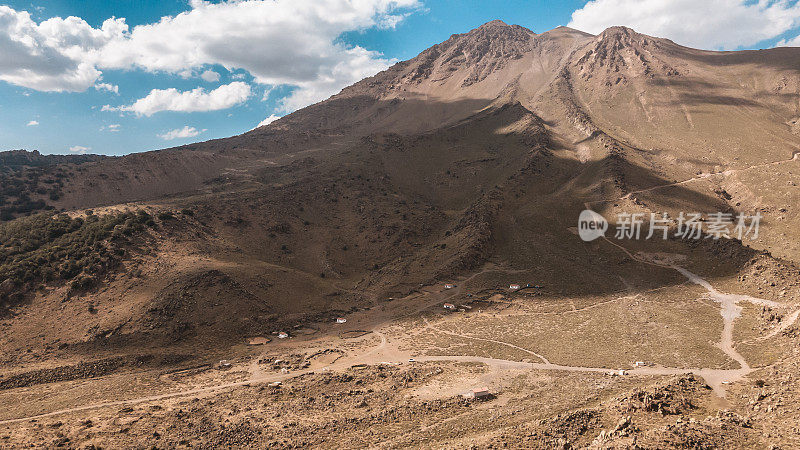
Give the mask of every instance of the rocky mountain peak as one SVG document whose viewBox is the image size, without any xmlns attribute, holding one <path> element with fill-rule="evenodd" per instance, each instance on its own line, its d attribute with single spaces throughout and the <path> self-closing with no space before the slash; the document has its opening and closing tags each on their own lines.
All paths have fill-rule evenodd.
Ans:
<svg viewBox="0 0 800 450">
<path fill-rule="evenodd" d="M 624 84 L 637 77 L 670 77 L 679 75 L 679 71 L 667 62 L 667 57 L 674 45 L 671 41 L 651 37 L 624 26 L 615 26 L 607 29 L 597 36 L 584 55 L 578 59 L 576 64 L 581 75 L 584 79 L 599 79 L 604 84 L 608 86 Z"/>
</svg>

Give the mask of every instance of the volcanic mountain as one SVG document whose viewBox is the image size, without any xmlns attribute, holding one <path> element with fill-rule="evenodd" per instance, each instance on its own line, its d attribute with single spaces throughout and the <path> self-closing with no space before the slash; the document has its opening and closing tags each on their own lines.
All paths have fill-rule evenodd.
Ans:
<svg viewBox="0 0 800 450">
<path fill-rule="evenodd" d="M 586 203 L 602 211 L 764 211 L 770 229 L 756 245 L 796 261 L 796 215 L 788 212 L 794 189 L 781 196 L 773 188 L 788 181 L 746 176 L 758 166 L 792 160 L 800 146 L 797 123 L 800 118 L 800 52 L 793 48 L 724 53 L 695 50 L 617 26 L 595 36 L 563 27 L 541 34 L 496 20 L 423 51 L 420 55 L 343 90 L 340 94 L 243 135 L 170 149 L 99 160 L 83 160 L 58 177 L 59 193 L 49 198 L 34 191 L 5 194 L 6 207 L 22 196 L 65 211 L 147 209 L 192 212 L 186 223 L 154 239 L 151 257 L 164 267 L 123 289 L 120 280 L 109 280 L 100 291 L 89 295 L 108 312 L 86 318 L 104 329 L 135 327 L 133 318 L 144 317 L 169 280 L 191 279 L 217 269 L 247 285 L 264 309 L 285 314 L 305 314 L 347 308 L 445 277 L 468 273 L 491 260 L 521 269 L 536 260 L 537 277 L 566 293 L 619 288 L 617 277 L 591 270 L 580 243 L 569 230 Z M 4 294 L 36 283 L 27 279 Z M 184 264 L 189 254 L 203 263 Z"/>
<path fill-rule="evenodd" d="M 790 303 L 798 300 L 800 165 L 800 48 L 721 52 L 692 49 L 623 27 L 612 27 L 597 36 L 562 27 L 541 34 L 496 20 L 436 45 L 327 99 L 239 136 L 124 157 L 52 162 L 35 167 L 0 166 L 5 177 L 28 180 L 0 198 L 10 220 L 0 226 L 0 263 L 6 278 L 0 285 L 5 314 L 0 344 L 9 367 L 39 367 L 54 359 L 67 361 L 132 352 L 194 354 L 199 346 L 220 353 L 248 336 L 312 327 L 317 322 L 411 296 L 421 288 L 456 279 L 472 279 L 471 292 L 494 292 L 512 273 L 516 279 L 535 280 L 551 303 L 629 291 L 644 292 L 682 285 L 687 279 L 667 267 L 642 264 L 637 252 L 686 255 L 688 268 L 713 280 L 739 280 L 744 291 Z M 578 214 L 589 207 L 615 222 L 618 213 L 743 213 L 763 216 L 759 239 L 643 240 L 583 242 L 576 233 Z M 64 211 L 65 217 L 49 212 L 26 218 L 31 209 Z M 51 234 L 30 236 L 34 220 L 37 229 L 56 229 Z M 12 211 L 21 198 L 37 207 Z M 62 249 L 83 245 L 66 262 Z M 56 261 L 49 272 L 36 271 L 43 261 Z M 39 188 L 58 185 L 57 195 Z"/>
</svg>

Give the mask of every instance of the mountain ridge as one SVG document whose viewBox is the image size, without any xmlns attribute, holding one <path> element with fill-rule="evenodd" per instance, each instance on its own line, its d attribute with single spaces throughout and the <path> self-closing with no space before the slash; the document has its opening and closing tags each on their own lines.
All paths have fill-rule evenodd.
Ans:
<svg viewBox="0 0 800 450">
<path fill-rule="evenodd" d="M 37 447 L 52 442 L 125 446 L 116 436 L 158 446 L 280 445 L 425 446 L 615 446 L 676 447 L 772 444 L 777 434 L 790 445 L 799 415 L 785 404 L 800 398 L 791 388 L 798 362 L 796 321 L 800 315 L 800 92 L 800 48 L 750 52 L 712 52 L 692 49 L 616 26 L 596 36 L 561 27 L 540 34 L 496 20 L 435 45 L 322 101 L 241 135 L 162 150 L 50 168 L 64 177 L 57 192 L 42 188 L 58 182 L 48 176 L 19 176 L 0 206 L 17 206 L 0 229 L 0 300 L 0 360 L 6 434 Z M 677 216 L 694 213 L 761 216 L 759 239 L 681 239 Z M 603 239 L 582 241 L 577 220 L 586 208 L 604 216 L 610 226 Z M 615 230 L 627 218 L 645 218 L 640 239 L 624 239 Z M 666 213 L 670 219 L 665 236 L 647 236 L 647 224 Z M 489 381 L 493 395 L 476 401 L 460 394 Z M 753 408 L 779 396 L 782 415 Z M 40 413 L 70 417 L 45 427 L 38 422 Z M 387 430 L 375 418 L 390 418 Z"/>
</svg>

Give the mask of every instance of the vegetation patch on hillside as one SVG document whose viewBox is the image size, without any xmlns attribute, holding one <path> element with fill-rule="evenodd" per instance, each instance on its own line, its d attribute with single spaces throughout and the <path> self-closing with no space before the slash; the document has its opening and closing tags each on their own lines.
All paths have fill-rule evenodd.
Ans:
<svg viewBox="0 0 800 450">
<path fill-rule="evenodd" d="M 84 218 L 73 218 L 65 214 L 53 215 L 43 213 L 0 224 L 0 310 L 21 301 L 24 295 L 42 283 L 63 281 L 70 283 L 70 294 L 93 288 L 104 275 L 119 264 L 131 246 L 131 238 L 156 225 L 151 216 L 144 211 L 101 215 L 90 214 Z"/>
<path fill-rule="evenodd" d="M 98 155 L 41 155 L 37 151 L 29 152 L 22 150 L 0 152 L 0 222 L 12 220 L 17 217 L 54 209 L 52 203 L 61 198 L 65 181 L 74 176 L 73 170 L 82 164 L 99 160 L 105 158 Z"/>
</svg>

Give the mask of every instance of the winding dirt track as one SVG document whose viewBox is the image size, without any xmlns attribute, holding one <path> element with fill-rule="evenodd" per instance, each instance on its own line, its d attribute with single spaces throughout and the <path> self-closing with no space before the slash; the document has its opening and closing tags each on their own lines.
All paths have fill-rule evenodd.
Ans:
<svg viewBox="0 0 800 450">
<path fill-rule="evenodd" d="M 432 329 L 440 333 L 453 336 L 493 343 L 513 348 L 537 357 L 546 365 L 552 365 L 545 357 L 528 349 L 509 343 L 497 340 L 478 337 L 460 334 L 454 332 L 443 330 L 432 325 L 425 318 L 425 323 Z"/>
<path fill-rule="evenodd" d="M 653 367 L 639 367 L 625 371 L 632 375 L 671 375 L 693 373 L 701 375 L 719 397 L 725 398 L 725 385 L 740 380 L 754 370 L 736 349 L 733 340 L 734 321 L 740 316 L 742 309 L 738 302 L 748 302 L 758 305 L 773 307 L 782 307 L 780 303 L 744 295 L 722 293 L 701 277 L 681 267 L 643 260 L 628 253 L 632 258 L 662 267 L 669 267 L 684 275 L 688 280 L 705 288 L 708 292 L 708 297 L 721 305 L 720 313 L 723 319 L 723 329 L 720 342 L 716 344 L 727 356 L 738 363 L 740 367 L 735 369 Z M 536 356 L 544 361 L 540 363 L 521 362 L 468 356 L 453 356 L 419 357 L 417 361 L 437 361 L 480 362 L 502 368 L 527 368 L 541 370 L 556 370 L 576 372 L 608 372 L 612 369 L 552 364 L 539 354 L 531 350 L 501 341 L 441 330 L 429 324 L 432 329 L 442 333 L 468 339 L 480 340 L 510 347 Z M 781 328 L 784 329 L 792 324 L 800 314 L 799 310 L 793 313 Z M 779 329 L 764 338 L 780 333 Z"/>
<path fill-rule="evenodd" d="M 800 151 L 793 151 L 792 156 L 786 159 L 779 160 L 736 169 L 728 169 L 723 171 L 708 173 L 703 173 L 695 177 L 680 181 L 658 185 L 629 192 L 625 195 L 618 199 L 600 200 L 588 202 L 592 204 L 597 203 L 603 203 L 614 202 L 619 200 L 628 199 L 637 194 L 648 192 L 670 187 L 679 186 L 714 177 L 724 177 L 738 173 L 760 168 L 784 164 L 793 161 L 800 161 Z"/>
<path fill-rule="evenodd" d="M 656 366 L 635 368 L 625 371 L 630 375 L 649 375 L 664 376 L 694 373 L 704 378 L 717 395 L 724 398 L 725 394 L 724 385 L 741 379 L 753 371 L 744 358 L 736 351 L 732 336 L 734 323 L 741 313 L 740 301 L 772 307 L 782 306 L 775 302 L 743 295 L 721 293 L 707 281 L 682 267 L 648 260 L 634 255 L 618 244 L 606 239 L 610 243 L 621 249 L 635 261 L 676 270 L 692 282 L 705 288 L 710 299 L 720 303 L 724 326 L 718 347 L 741 366 L 737 369 L 677 368 Z M 208 394 L 230 388 L 281 381 L 317 371 L 342 370 L 357 364 L 403 363 L 410 355 L 391 346 L 387 337 L 380 331 L 385 322 L 377 324 L 370 332 L 380 338 L 379 344 L 364 353 L 348 358 L 344 357 L 324 367 L 311 368 L 290 373 L 264 375 L 257 371 L 252 371 L 253 362 L 247 363 L 252 372 L 250 380 L 211 385 L 185 390 L 125 400 L 101 402 L 24 417 L 0 421 L 0 425 L 110 407 L 126 406 L 175 398 Z M 427 326 L 439 332 L 464 338 L 484 341 L 511 347 L 538 357 L 543 362 L 535 363 L 471 356 L 452 356 L 416 357 L 419 362 L 448 361 L 482 363 L 500 369 L 550 370 L 571 372 L 608 373 L 612 369 L 606 368 L 561 365 L 552 363 L 539 353 L 503 341 L 445 331 L 434 327 L 426 320 Z M 462 293 L 464 284 L 485 272 L 496 270 L 496 268 L 486 268 L 463 280 L 452 294 L 444 297 L 435 292 L 427 292 L 432 299 L 399 318 L 409 317 Z M 800 311 L 795 311 L 787 322 L 793 323 L 800 315 Z"/>
</svg>

